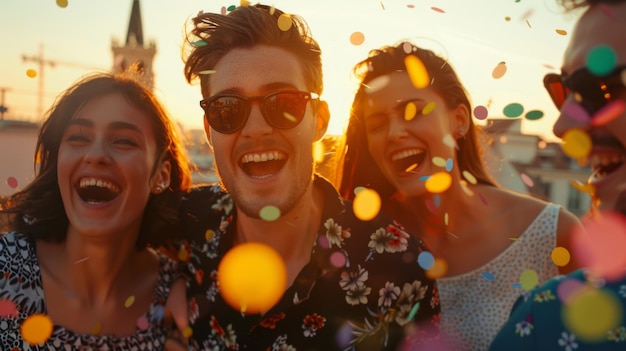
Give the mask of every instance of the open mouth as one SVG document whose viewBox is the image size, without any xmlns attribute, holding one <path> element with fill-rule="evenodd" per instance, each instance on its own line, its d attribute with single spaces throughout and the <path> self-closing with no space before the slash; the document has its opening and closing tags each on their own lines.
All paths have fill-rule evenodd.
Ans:
<svg viewBox="0 0 626 351">
<path fill-rule="evenodd" d="M 421 165 L 425 158 L 426 154 L 423 150 L 417 149 L 407 149 L 394 154 L 391 157 L 392 164 L 394 169 L 397 173 L 407 173 L 412 171 Z"/>
<path fill-rule="evenodd" d="M 590 159 L 591 167 L 593 171 L 592 178 L 596 179 L 600 179 L 605 177 L 609 175 L 621 167 L 626 159 L 626 156 L 623 152 L 612 151 L 608 152 L 593 153 Z"/>
<path fill-rule="evenodd" d="M 241 157 L 240 164 L 241 169 L 250 177 L 261 179 L 269 177 L 279 172 L 285 164 L 287 159 L 286 155 L 279 151 L 269 151 L 271 152 L 253 153 L 246 154 Z"/>
<path fill-rule="evenodd" d="M 90 204 L 102 204 L 111 201 L 119 195 L 121 190 L 119 186 L 109 181 L 95 178 L 81 178 L 76 187 L 77 193 L 82 200 Z"/>
</svg>

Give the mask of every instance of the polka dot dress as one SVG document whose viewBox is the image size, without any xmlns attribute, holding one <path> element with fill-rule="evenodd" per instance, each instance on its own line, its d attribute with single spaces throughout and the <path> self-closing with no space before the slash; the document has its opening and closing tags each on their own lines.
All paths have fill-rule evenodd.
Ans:
<svg viewBox="0 0 626 351">
<path fill-rule="evenodd" d="M 520 284 L 520 277 L 525 270 L 535 270 L 541 283 L 558 274 L 558 267 L 551 261 L 551 252 L 555 247 L 559 209 L 558 205 L 548 204 L 516 241 L 494 259 L 480 268 L 460 275 L 442 278 L 438 280 L 441 308 L 441 331 L 456 345 L 454 350 L 487 350 L 491 342 L 508 317 L 514 302 L 524 291 Z"/>
</svg>

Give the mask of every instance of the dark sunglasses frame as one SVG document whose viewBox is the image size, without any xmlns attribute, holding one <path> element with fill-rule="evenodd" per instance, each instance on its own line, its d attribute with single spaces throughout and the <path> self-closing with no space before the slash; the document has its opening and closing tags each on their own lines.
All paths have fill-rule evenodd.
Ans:
<svg viewBox="0 0 626 351">
<path fill-rule="evenodd" d="M 543 82 L 546 89 L 556 107 L 560 109 L 567 98 L 572 92 L 578 95 L 577 101 L 592 115 L 613 99 L 626 88 L 626 83 L 622 78 L 622 72 L 626 69 L 626 65 L 616 67 L 612 72 L 602 76 L 598 76 L 589 71 L 586 67 L 579 68 L 570 75 L 551 73 L 544 76 Z"/>
<path fill-rule="evenodd" d="M 261 113 L 267 123 L 274 128 L 283 129 L 290 129 L 296 127 L 303 119 L 306 112 L 306 106 L 309 101 L 319 100 L 318 93 L 293 90 L 284 90 L 270 93 L 264 96 L 254 96 L 248 97 L 236 94 L 218 94 L 200 101 L 200 105 L 205 113 L 205 119 L 212 128 L 218 132 L 224 134 L 232 134 L 242 129 L 245 125 L 250 115 L 253 102 L 260 102 Z M 282 97 L 288 97 L 289 100 L 283 102 L 292 102 L 292 108 L 298 109 L 295 111 L 286 111 L 283 105 L 281 110 L 273 111 L 269 109 Z M 223 104 L 229 100 L 234 103 L 225 105 Z M 289 113 L 291 118 L 285 116 L 285 113 Z M 214 105 L 221 101 L 223 105 Z M 293 103 L 298 104 L 297 106 L 293 106 Z M 296 112 L 293 114 L 289 112 Z"/>
</svg>

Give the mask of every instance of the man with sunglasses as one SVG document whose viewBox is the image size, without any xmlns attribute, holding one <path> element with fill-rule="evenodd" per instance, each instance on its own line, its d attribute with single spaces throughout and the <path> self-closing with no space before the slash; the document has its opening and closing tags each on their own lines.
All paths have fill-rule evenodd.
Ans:
<svg viewBox="0 0 626 351">
<path fill-rule="evenodd" d="M 563 139 L 565 143 L 590 143 L 590 153 L 581 161 L 590 162 L 593 172 L 588 182 L 593 187 L 594 207 L 584 222 L 589 230 L 588 234 L 576 233 L 573 239 L 581 262 L 588 268 L 550 280 L 517 301 L 508 320 L 492 343 L 490 350 L 626 350 L 626 257 L 622 248 L 614 253 L 595 252 L 587 249 L 600 241 L 607 248 L 622 242 L 626 234 L 626 96 L 626 0 L 561 0 L 566 9 L 587 7 L 575 26 L 569 45 L 565 52 L 561 75 L 549 74 L 544 79 L 544 84 L 555 104 L 560 110 L 560 115 L 554 126 L 554 134 Z M 601 259 L 603 255 L 614 255 L 607 260 Z"/>
<path fill-rule="evenodd" d="M 207 138 L 214 152 L 215 166 L 221 185 L 196 187 L 182 202 L 185 239 L 177 252 L 189 277 L 188 290 L 193 346 L 203 349 L 276 350 L 338 350 L 342 349 L 395 350 L 402 344 L 421 343 L 436 337 L 439 311 L 438 295 L 435 283 L 418 264 L 418 254 L 425 251 L 423 243 L 381 214 L 372 219 L 357 219 L 351 202 L 344 202 L 329 182 L 314 173 L 313 143 L 323 137 L 329 120 L 328 105 L 319 98 L 322 91 L 321 51 L 301 18 L 264 5 L 239 6 L 227 14 L 199 13 L 187 37 L 189 48 L 185 63 L 185 76 L 189 82 L 199 79 L 203 98 L 200 102 Z M 279 254 L 286 267 L 286 286 L 279 301 L 267 310 L 250 313 L 245 306 L 233 307 L 227 303 L 218 281 L 222 259 L 235 246 L 249 242 L 265 244 Z"/>
</svg>

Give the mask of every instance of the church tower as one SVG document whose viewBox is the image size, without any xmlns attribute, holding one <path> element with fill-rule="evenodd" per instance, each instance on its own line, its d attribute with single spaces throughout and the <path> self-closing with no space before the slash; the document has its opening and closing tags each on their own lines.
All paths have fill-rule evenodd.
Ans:
<svg viewBox="0 0 626 351">
<path fill-rule="evenodd" d="M 144 40 L 139 0 L 133 0 L 127 35 L 124 45 L 120 45 L 117 40 L 113 39 L 111 48 L 113 53 L 113 73 L 127 72 L 132 69 L 131 73 L 147 87 L 153 90 L 154 82 L 153 60 L 156 53 L 156 43 L 152 40 L 146 44 Z"/>
</svg>

